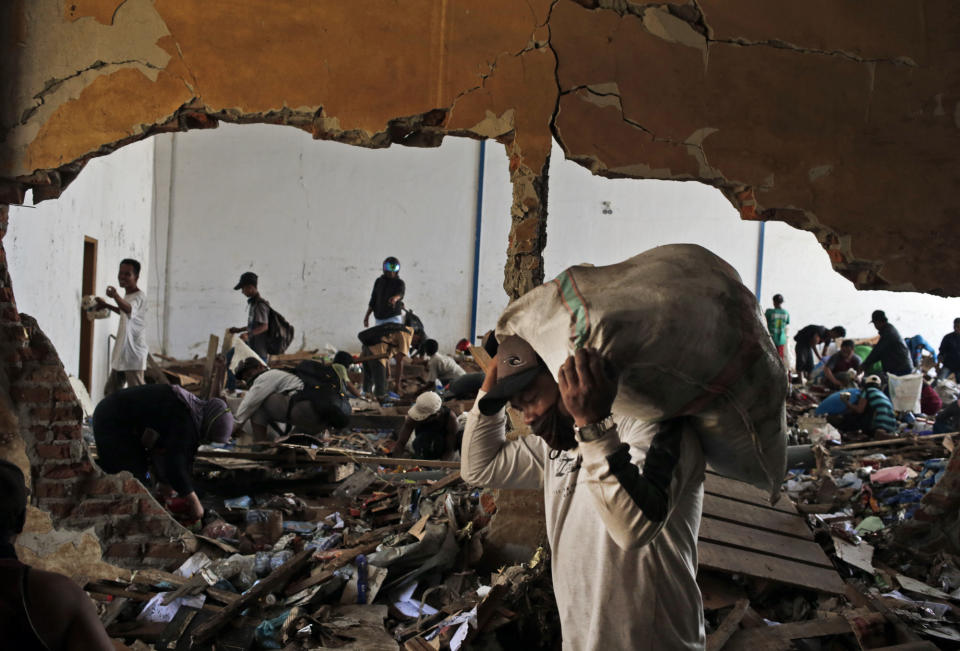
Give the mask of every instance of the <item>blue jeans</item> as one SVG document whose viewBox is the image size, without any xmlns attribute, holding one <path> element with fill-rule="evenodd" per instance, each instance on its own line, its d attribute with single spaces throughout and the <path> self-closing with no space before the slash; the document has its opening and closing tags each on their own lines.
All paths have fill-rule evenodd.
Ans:
<svg viewBox="0 0 960 651">
<path fill-rule="evenodd" d="M 397 316 L 390 317 L 386 319 L 377 319 L 375 316 L 375 327 L 383 324 L 390 323 L 403 324 L 403 315 L 395 315 Z"/>
</svg>

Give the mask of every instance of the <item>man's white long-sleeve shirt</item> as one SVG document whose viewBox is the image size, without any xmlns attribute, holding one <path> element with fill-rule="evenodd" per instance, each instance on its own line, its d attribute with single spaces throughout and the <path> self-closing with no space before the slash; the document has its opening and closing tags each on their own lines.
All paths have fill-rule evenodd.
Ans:
<svg viewBox="0 0 960 651">
<path fill-rule="evenodd" d="M 462 476 L 467 483 L 497 488 L 544 490 L 547 534 L 551 550 L 554 588 L 562 624 L 563 648 L 573 650 L 615 649 L 647 650 L 678 649 L 702 649 L 705 642 L 701 594 L 696 582 L 697 542 L 703 495 L 704 458 L 697 435 L 687 425 L 683 428 L 679 459 L 670 482 L 667 517 L 662 523 L 649 520 L 610 470 L 608 458 L 627 442 L 632 463 L 641 468 L 658 426 L 614 415 L 617 430 L 550 459 L 551 450 L 541 438 L 532 434 L 511 442 L 505 439 L 505 413 L 484 417 L 475 405 L 468 418 L 462 445 Z"/>
<path fill-rule="evenodd" d="M 257 376 L 238 407 L 235 416 L 236 422 L 245 423 L 270 395 L 276 393 L 292 393 L 305 388 L 302 380 L 291 372 L 274 369 L 270 369 Z"/>
</svg>

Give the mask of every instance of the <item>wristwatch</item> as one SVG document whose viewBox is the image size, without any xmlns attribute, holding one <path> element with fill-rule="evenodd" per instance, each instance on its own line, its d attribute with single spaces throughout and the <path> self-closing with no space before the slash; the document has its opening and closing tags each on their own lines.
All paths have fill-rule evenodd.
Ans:
<svg viewBox="0 0 960 651">
<path fill-rule="evenodd" d="M 582 426 L 573 426 L 578 439 L 583 442 L 588 442 L 596 440 L 605 435 L 605 434 L 616 427 L 612 414 L 610 414 L 598 422 L 592 423 Z"/>
</svg>

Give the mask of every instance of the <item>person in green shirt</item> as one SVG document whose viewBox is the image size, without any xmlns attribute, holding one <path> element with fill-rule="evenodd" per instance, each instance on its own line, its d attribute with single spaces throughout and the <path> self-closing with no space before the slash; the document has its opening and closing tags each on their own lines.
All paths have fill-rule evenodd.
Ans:
<svg viewBox="0 0 960 651">
<path fill-rule="evenodd" d="M 774 307 L 766 309 L 765 314 L 768 330 L 776 346 L 781 359 L 784 359 L 785 347 L 787 341 L 786 326 L 790 323 L 789 314 L 782 306 L 784 300 L 782 295 L 776 294 L 773 298 Z"/>
</svg>

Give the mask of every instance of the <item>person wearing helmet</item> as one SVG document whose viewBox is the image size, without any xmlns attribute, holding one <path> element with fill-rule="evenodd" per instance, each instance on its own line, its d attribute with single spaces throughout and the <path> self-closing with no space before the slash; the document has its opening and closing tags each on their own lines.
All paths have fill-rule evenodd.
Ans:
<svg viewBox="0 0 960 651">
<path fill-rule="evenodd" d="M 106 473 L 116 473 L 127 470 L 146 485 L 148 472 L 158 480 L 158 491 L 163 498 L 171 498 L 174 490 L 183 501 L 185 514 L 195 521 L 203 516 L 203 508 L 194 490 L 192 479 L 192 467 L 199 445 L 210 442 L 227 443 L 232 435 L 234 419 L 225 402 L 218 398 L 203 400 L 175 385 L 149 384 L 119 391 L 109 395 L 96 406 L 92 421 L 94 438 L 97 444 L 98 464 Z"/>
<path fill-rule="evenodd" d="M 405 292 L 405 283 L 399 276 L 400 264 L 398 259 L 391 256 L 382 261 L 383 274 L 375 281 L 364 319 L 364 327 L 369 328 L 369 318 L 372 313 L 376 325 L 391 323 L 403 324 L 402 310 L 403 306 L 402 300 Z"/>
</svg>

